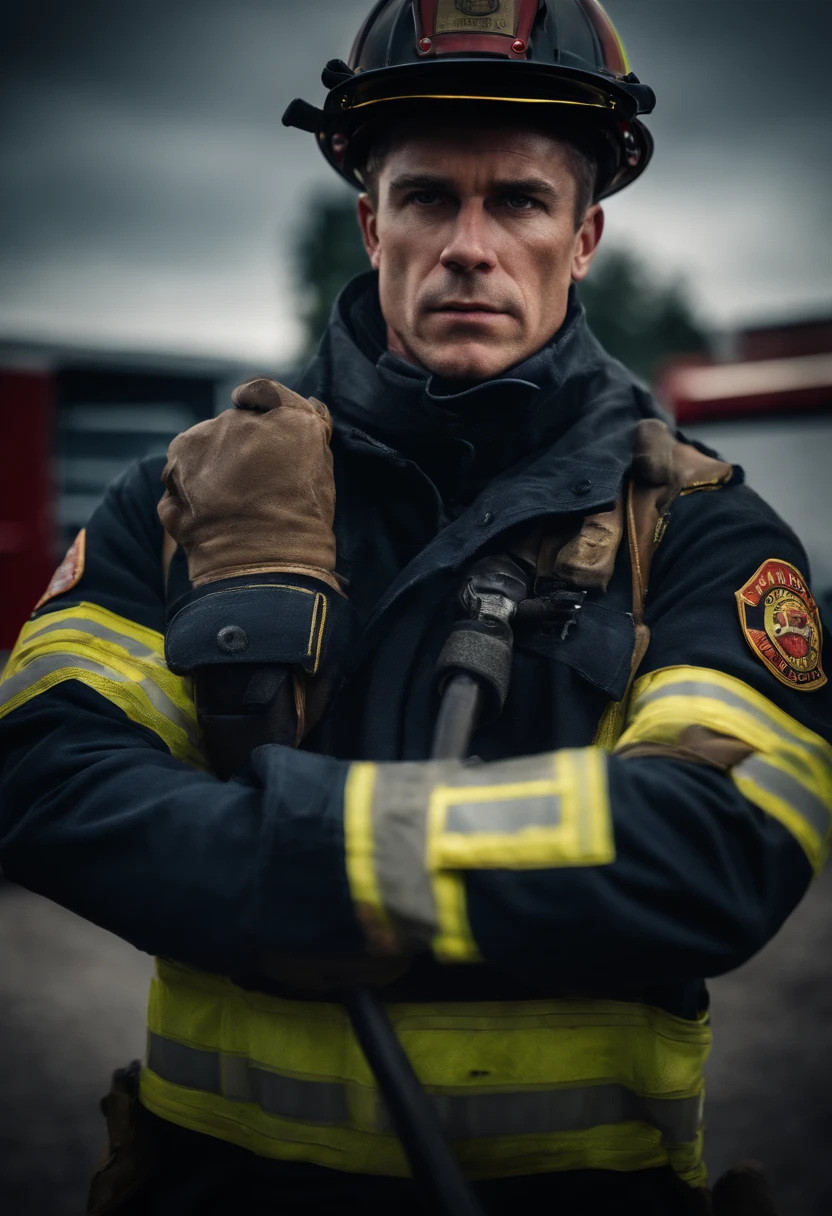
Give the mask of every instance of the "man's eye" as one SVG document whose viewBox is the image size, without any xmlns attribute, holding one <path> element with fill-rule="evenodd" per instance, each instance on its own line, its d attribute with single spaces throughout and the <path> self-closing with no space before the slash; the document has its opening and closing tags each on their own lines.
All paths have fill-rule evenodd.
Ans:
<svg viewBox="0 0 832 1216">
<path fill-rule="evenodd" d="M 510 209 L 519 211 L 532 210 L 538 205 L 536 200 L 528 196 L 518 195 L 509 195 L 504 198 L 505 203 Z"/>
<path fill-rule="evenodd" d="M 432 206 L 441 201 L 441 195 L 435 191 L 418 191 L 410 194 L 410 201 L 422 206 Z"/>
</svg>

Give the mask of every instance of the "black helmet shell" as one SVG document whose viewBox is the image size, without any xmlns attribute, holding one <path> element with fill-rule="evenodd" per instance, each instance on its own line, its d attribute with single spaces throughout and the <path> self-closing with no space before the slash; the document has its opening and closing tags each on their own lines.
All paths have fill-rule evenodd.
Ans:
<svg viewBox="0 0 832 1216">
<path fill-rule="evenodd" d="M 460 101 L 534 108 L 536 118 L 555 119 L 561 129 L 573 125 L 583 139 L 592 138 L 599 155 L 598 198 L 608 197 L 638 178 L 652 156 L 653 140 L 638 116 L 651 111 L 656 100 L 651 89 L 632 75 L 621 40 L 598 0 L 379 0 L 361 27 L 347 63 L 330 60 L 322 79 L 329 92 L 322 111 L 300 100 L 290 104 L 283 123 L 315 133 L 324 156 L 346 180 L 362 189 L 361 162 L 374 130 L 420 102 L 445 105 Z"/>
</svg>

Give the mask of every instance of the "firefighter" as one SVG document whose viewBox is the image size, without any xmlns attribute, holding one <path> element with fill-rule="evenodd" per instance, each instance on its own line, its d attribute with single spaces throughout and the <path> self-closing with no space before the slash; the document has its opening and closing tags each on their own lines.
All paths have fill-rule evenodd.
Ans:
<svg viewBox="0 0 832 1216">
<path fill-rule="evenodd" d="M 238 388 L 231 409 L 175 439 L 166 458 L 142 460 L 112 485 L 24 627 L 1 684 L 0 860 L 7 875 L 157 956 L 144 1065 L 118 1075 L 106 1102 L 110 1147 L 92 1186 L 91 1213 L 188 1214 L 422 1211 L 402 1149 L 337 994 L 350 982 L 373 983 L 486 1211 L 709 1212 L 703 1152 L 703 1068 L 710 1044 L 706 979 L 741 965 L 778 930 L 825 862 L 832 810 L 832 715 L 819 618 L 800 541 L 729 465 L 674 435 L 647 390 L 590 335 L 577 293 L 603 233 L 602 199 L 636 180 L 650 160 L 652 91 L 632 74 L 619 38 L 596 0 L 380 0 L 361 29 L 349 61 L 326 65 L 324 109 L 295 101 L 284 120 L 311 133 L 333 167 L 360 190 L 359 217 L 372 269 L 343 290 L 318 351 L 292 391 L 265 379 Z M 466 761 L 428 759 L 452 632 L 473 602 L 459 592 L 479 558 L 509 553 L 528 584 L 515 613 L 510 681 L 497 659 L 478 673 L 489 693 Z M 714 1210 L 739 1212 L 760 1181 L 751 1173 L 717 1187 Z"/>
</svg>

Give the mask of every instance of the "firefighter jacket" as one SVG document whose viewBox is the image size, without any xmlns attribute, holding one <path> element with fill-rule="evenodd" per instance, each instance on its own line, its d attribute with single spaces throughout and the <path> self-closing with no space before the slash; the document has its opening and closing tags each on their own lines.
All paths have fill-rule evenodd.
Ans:
<svg viewBox="0 0 832 1216">
<path fill-rule="evenodd" d="M 734 471 L 730 478 L 686 487 L 657 533 L 645 613 L 650 645 L 638 661 L 631 549 L 621 544 L 607 591 L 592 590 L 567 637 L 543 623 L 517 635 L 511 685 L 503 712 L 474 735 L 475 764 L 426 762 L 437 705 L 435 663 L 454 621 L 460 576 L 476 558 L 533 526 L 610 510 L 621 494 L 639 421 L 661 413 L 646 391 L 596 344 L 576 300 L 555 340 L 521 367 L 485 385 L 446 385 L 386 353 L 373 275 L 360 277 L 341 296 L 319 352 L 295 388 L 328 403 L 334 418 L 338 566 L 362 631 L 349 678 L 302 750 L 267 744 L 227 783 L 206 770 L 190 686 L 164 663 L 166 621 L 189 590 L 184 554 L 174 556 L 166 595 L 157 507 L 163 457 L 142 460 L 114 483 L 21 635 L 0 688 L 0 859 L 7 875 L 157 956 L 141 1101 L 161 1118 L 271 1158 L 277 1172 L 298 1162 L 360 1175 L 406 1175 L 407 1165 L 342 1008 L 331 997 L 286 987 L 268 959 L 360 956 L 366 948 L 356 909 L 416 908 L 431 931 L 409 968 L 382 992 L 397 1032 L 472 1178 L 588 1169 L 634 1171 L 669 1165 L 690 1184 L 702 1185 L 702 1070 L 710 1040 L 704 979 L 740 966 L 775 934 L 825 861 L 832 806 L 832 710 L 806 556 L 796 536 Z M 743 758 L 728 767 L 701 763 L 685 743 L 700 729 L 734 740 Z M 257 643 L 266 654 L 275 628 L 269 621 Z"/>
</svg>

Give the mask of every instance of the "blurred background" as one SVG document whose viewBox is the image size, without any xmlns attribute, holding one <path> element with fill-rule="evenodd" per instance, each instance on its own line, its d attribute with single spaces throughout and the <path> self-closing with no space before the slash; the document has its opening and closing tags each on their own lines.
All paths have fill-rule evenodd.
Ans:
<svg viewBox="0 0 832 1216">
<path fill-rule="evenodd" d="M 63 552 L 113 477 L 134 458 L 165 449 L 172 435 L 225 407 L 233 384 L 262 373 L 290 381 L 316 343 L 337 290 L 365 264 L 354 216 L 355 197 L 329 170 L 310 136 L 282 128 L 279 117 L 293 96 L 321 101 L 320 70 L 328 58 L 345 57 L 370 0 L 145 0 L 131 7 L 101 0 L 3 5 L 0 82 L 0 652 L 8 649 Z M 809 552 L 816 597 L 832 603 L 832 240 L 832 164 L 827 95 L 832 9 L 826 0 L 606 0 L 639 75 L 657 91 L 655 162 L 640 183 L 608 203 L 605 248 L 581 294 L 600 340 L 650 382 L 684 428 L 745 468 L 749 480 L 799 533 Z M 149 960 L 114 938 L 0 879 L 0 1210 L 6 1216 L 78 1214 L 103 1129 L 96 1107 L 112 1068 L 141 1053 Z M 765 1162 L 786 1216 L 827 1216 L 832 1209 L 832 979 L 832 884 L 823 878 L 774 942 L 743 970 L 713 983 L 715 1047 L 709 1078 L 709 1162 L 715 1173 L 742 1156 Z"/>
</svg>

